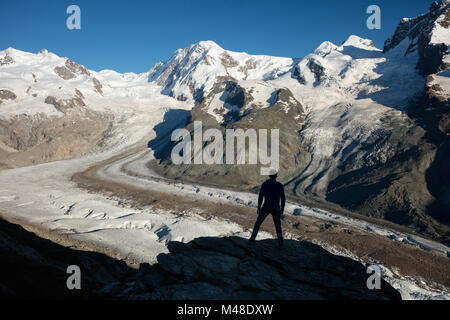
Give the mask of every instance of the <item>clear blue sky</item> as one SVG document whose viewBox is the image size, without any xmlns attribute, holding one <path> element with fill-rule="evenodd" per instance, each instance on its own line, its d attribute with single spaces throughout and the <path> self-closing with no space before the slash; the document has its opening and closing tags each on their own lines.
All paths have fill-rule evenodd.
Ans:
<svg viewBox="0 0 450 320">
<path fill-rule="evenodd" d="M 340 44 L 350 33 L 372 39 L 377 47 L 382 48 L 385 39 L 392 34 L 402 17 L 414 17 L 427 11 L 432 0 L 388 0 L 384 1 L 366 0 L 323 0 L 319 1 L 285 0 L 182 0 L 143 1 L 63 0 L 13 0 L 2 3 L 0 14 L 0 50 L 10 47 L 32 52 L 45 48 L 61 56 L 65 56 L 94 70 L 111 69 L 121 72 L 145 72 L 157 62 L 165 60 L 177 49 L 202 40 L 213 40 L 226 49 L 234 51 L 244 51 L 251 54 L 263 54 L 288 57 L 303 57 L 325 40 Z M 382 18 L 381 30 L 367 30 L 366 25 L 366 8 L 372 4 L 380 5 Z M 67 30 L 66 25 L 66 9 L 71 3 L 81 7 L 81 30 Z"/>
</svg>

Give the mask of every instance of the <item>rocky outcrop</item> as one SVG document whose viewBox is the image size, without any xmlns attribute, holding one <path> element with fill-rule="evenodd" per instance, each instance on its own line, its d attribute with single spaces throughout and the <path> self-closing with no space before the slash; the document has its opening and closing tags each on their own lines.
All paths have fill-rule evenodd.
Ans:
<svg viewBox="0 0 450 320">
<path fill-rule="evenodd" d="M 448 68 L 450 65 L 443 60 L 444 55 L 448 54 L 448 46 L 445 44 L 427 44 L 419 47 L 420 57 L 418 62 L 417 67 L 421 75 L 425 76 L 429 74 L 435 73 Z M 422 43 L 421 38 L 418 43 Z"/>
<path fill-rule="evenodd" d="M 244 66 L 240 66 L 238 70 L 241 72 L 243 72 L 245 75 L 246 76 L 242 79 L 246 81 L 249 74 L 249 71 L 253 70 L 257 68 L 257 63 L 255 59 L 252 58 L 247 60 L 246 61 Z"/>
<path fill-rule="evenodd" d="M 426 83 L 424 93 L 425 96 L 424 99 L 425 106 L 429 108 L 434 108 L 444 112 L 450 107 L 450 93 L 443 89 L 439 84 L 434 82 L 436 76 L 428 75 Z"/>
<path fill-rule="evenodd" d="M 97 150 L 105 137 L 110 124 L 113 120 L 112 115 L 86 110 L 82 112 L 74 112 L 66 113 L 60 117 L 50 117 L 40 114 L 34 116 L 22 115 L 14 116 L 7 120 L 3 119 L 0 120 L 0 169 L 12 168 L 65 159 L 70 159 Z"/>
<path fill-rule="evenodd" d="M 226 69 L 229 68 L 233 68 L 238 66 L 239 64 L 238 62 L 231 57 L 229 53 L 225 52 L 224 52 L 220 55 L 220 59 L 222 64 Z"/>
<path fill-rule="evenodd" d="M 315 76 L 316 81 L 320 81 L 322 77 L 325 73 L 325 70 L 323 66 L 317 60 L 311 59 L 310 63 L 309 61 L 308 67 Z"/>
<path fill-rule="evenodd" d="M 433 143 L 435 147 L 436 154 L 432 162 L 427 168 L 426 174 L 427 188 L 433 197 L 427 209 L 427 213 L 450 227 L 450 218 L 448 214 L 450 211 L 450 173 L 447 169 L 450 158 L 450 97 L 448 76 L 450 69 L 436 74 L 429 75 L 426 82 L 423 96 L 421 100 L 420 108 L 418 108 L 417 115 L 421 125 L 426 131 L 427 140 Z M 447 233 L 447 244 L 450 240 L 450 230 Z"/>
<path fill-rule="evenodd" d="M 83 66 L 77 63 L 70 60 L 71 59 L 66 59 L 65 66 L 72 72 L 79 75 L 85 75 L 90 76 L 90 72 Z"/>
<path fill-rule="evenodd" d="M 208 104 L 209 100 L 213 98 L 217 94 L 221 94 L 221 99 L 224 103 L 224 107 L 220 110 L 215 110 L 216 113 L 224 116 L 224 122 L 230 123 L 237 120 L 241 115 L 241 109 L 245 106 L 249 104 L 252 98 L 237 82 L 232 80 L 222 83 L 218 82 L 213 91 L 206 99 L 205 98 L 199 107 L 203 107 Z"/>
<path fill-rule="evenodd" d="M 54 69 L 55 73 L 60 77 L 65 80 L 69 80 L 74 78 L 77 76 L 71 72 L 70 71 L 70 70 L 63 66 L 56 66 Z"/>
<path fill-rule="evenodd" d="M 380 290 L 369 290 L 366 285 L 367 276 L 366 267 L 348 258 L 336 256 L 309 242 L 286 241 L 285 247 L 279 251 L 274 240 L 263 240 L 250 245 L 246 239 L 235 237 L 216 238 L 215 237 L 198 238 L 188 243 L 171 242 L 167 245 L 170 253 L 159 255 L 155 266 L 142 266 L 135 279 L 127 287 L 120 283 L 112 284 L 103 291 L 124 298 L 155 299 L 268 299 L 301 300 L 354 299 L 367 300 L 392 300 L 400 299 L 400 294 L 383 280 Z"/>
<path fill-rule="evenodd" d="M 296 64 L 293 70 L 293 72 L 292 77 L 297 80 L 300 84 L 304 85 L 306 82 L 304 77 L 302 76 L 299 65 L 297 64 Z"/>
<path fill-rule="evenodd" d="M 83 66 L 70 60 L 71 59 L 66 59 L 65 66 L 58 66 L 54 68 L 55 73 L 59 76 L 65 80 L 69 80 L 77 77 L 77 75 L 85 75 L 90 76 L 90 72 Z"/>
<path fill-rule="evenodd" d="M 419 54 L 419 59 L 417 63 L 417 68 L 421 74 L 425 76 L 431 74 L 438 72 L 447 68 L 447 64 L 443 60 L 443 56 L 448 52 L 448 46 L 444 43 L 432 43 L 432 32 L 437 24 L 443 28 L 448 30 L 450 15 L 450 2 L 446 0 L 438 2 L 433 2 L 428 13 L 419 16 L 411 19 L 406 18 L 401 21 L 393 36 L 386 40 L 384 47 L 383 52 L 387 52 L 398 46 L 406 38 L 410 43 L 403 55 L 409 54 L 417 50 Z M 443 18 L 438 21 L 441 16 Z"/>
<path fill-rule="evenodd" d="M 0 278 L 0 297 L 9 298 L 97 299 L 101 298 L 158 300 L 165 299 L 296 299 L 313 300 L 336 299 L 380 300 L 399 300 L 401 295 L 385 281 L 381 280 L 381 289 L 369 290 L 365 284 L 369 275 L 363 265 L 348 258 L 336 256 L 309 242 L 286 241 L 285 247 L 279 251 L 274 240 L 263 240 L 250 245 L 246 239 L 235 237 L 216 238 L 218 237 L 198 238 L 188 243 L 172 242 L 168 244 L 169 253 L 161 254 L 157 257 L 158 263 L 151 265 L 144 263 L 137 269 L 130 268 L 124 261 L 116 260 L 104 254 L 85 250 L 93 250 L 82 243 L 68 242 L 71 247 L 65 247 L 41 238 L 19 226 L 0 219 L 0 253 L 2 257 L 1 268 L 9 276 Z M 66 281 L 68 276 L 66 272 L 68 265 L 76 265 L 80 267 L 82 276 L 82 290 L 67 290 Z M 61 243 L 67 242 L 66 236 L 51 234 L 51 238 Z"/>
<path fill-rule="evenodd" d="M 102 87 L 103 87 L 100 81 L 94 77 L 93 79 L 92 77 L 92 81 L 96 92 L 97 92 L 101 95 L 103 95 Z"/>
<path fill-rule="evenodd" d="M 76 94 L 73 98 L 67 99 L 59 99 L 59 100 L 52 96 L 50 96 L 46 97 L 45 102 L 45 103 L 53 105 L 57 110 L 63 113 L 67 113 L 70 110 L 81 108 L 86 106 L 83 100 L 83 97 L 81 92 L 77 90 Z"/>
<path fill-rule="evenodd" d="M 3 89 L 4 90 L 0 90 L 0 105 L 3 101 L 4 100 L 15 100 L 17 97 L 14 92 L 13 92 L 9 90 Z"/>
<path fill-rule="evenodd" d="M 13 58 L 11 56 L 7 55 L 5 57 L 1 58 L 0 59 L 0 66 L 2 66 L 12 64 L 15 62 Z"/>
</svg>

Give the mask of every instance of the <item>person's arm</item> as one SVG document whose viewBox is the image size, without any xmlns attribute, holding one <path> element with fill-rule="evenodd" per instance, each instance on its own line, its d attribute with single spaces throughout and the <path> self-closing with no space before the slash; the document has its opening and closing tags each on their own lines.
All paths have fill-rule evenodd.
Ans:
<svg viewBox="0 0 450 320">
<path fill-rule="evenodd" d="M 281 215 L 283 215 L 285 206 L 285 196 L 284 187 L 285 186 L 281 185 Z"/>
<path fill-rule="evenodd" d="M 263 200 L 264 194 L 264 190 L 265 184 L 263 183 L 260 189 L 259 195 L 258 198 L 258 207 L 257 211 L 259 214 L 259 210 L 260 211 Z"/>
</svg>

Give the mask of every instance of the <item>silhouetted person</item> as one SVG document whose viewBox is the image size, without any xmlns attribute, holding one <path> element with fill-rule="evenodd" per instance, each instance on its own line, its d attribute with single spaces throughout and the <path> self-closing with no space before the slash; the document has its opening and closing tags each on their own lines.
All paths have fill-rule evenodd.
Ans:
<svg viewBox="0 0 450 320">
<path fill-rule="evenodd" d="M 249 240 L 251 243 L 255 240 L 261 225 L 269 214 L 271 214 L 275 225 L 278 241 L 280 248 L 283 244 L 283 239 L 281 227 L 281 216 L 284 214 L 285 200 L 284 186 L 276 180 L 277 176 L 277 170 L 272 169 L 269 176 L 270 178 L 263 183 L 260 190 L 258 200 L 258 211 L 257 209 L 258 216 L 254 226 L 252 234 Z M 264 204 L 262 203 L 264 198 Z"/>
</svg>

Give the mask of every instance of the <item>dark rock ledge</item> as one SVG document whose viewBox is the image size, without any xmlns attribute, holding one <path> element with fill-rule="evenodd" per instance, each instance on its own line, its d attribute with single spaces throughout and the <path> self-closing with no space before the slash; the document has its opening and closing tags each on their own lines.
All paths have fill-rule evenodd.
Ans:
<svg viewBox="0 0 450 320">
<path fill-rule="evenodd" d="M 0 248 L 2 276 L 0 280 L 0 296 L 9 298 L 96 299 L 310 299 L 356 299 L 377 300 L 400 299 L 400 294 L 383 280 L 380 290 L 369 290 L 366 286 L 367 274 L 364 265 L 350 259 L 334 255 L 312 243 L 287 240 L 283 249 L 277 249 L 276 240 L 262 240 L 250 245 L 246 239 L 235 237 L 210 237 L 198 238 L 188 243 L 170 242 L 168 246 L 170 253 L 158 255 L 156 265 L 141 264 L 139 269 L 130 268 L 124 261 L 118 261 L 102 253 L 71 249 L 41 238 L 19 226 L 0 219 Z M 82 269 L 81 290 L 67 290 L 66 285 L 66 270 L 69 265 L 78 265 Z"/>
</svg>

